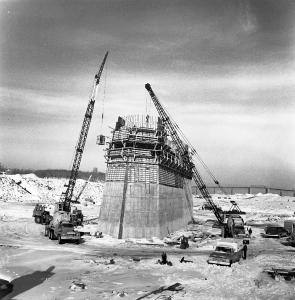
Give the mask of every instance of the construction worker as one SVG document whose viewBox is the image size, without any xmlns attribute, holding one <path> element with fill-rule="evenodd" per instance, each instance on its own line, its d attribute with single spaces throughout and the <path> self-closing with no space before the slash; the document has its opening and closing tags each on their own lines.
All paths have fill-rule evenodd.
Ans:
<svg viewBox="0 0 295 300">
<path fill-rule="evenodd" d="M 243 259 L 246 259 L 247 255 L 247 246 L 245 243 L 243 250 Z"/>
<path fill-rule="evenodd" d="M 161 256 L 162 259 L 161 264 L 167 264 L 167 256 L 166 252 L 163 252 Z"/>
<path fill-rule="evenodd" d="M 189 247 L 188 238 L 183 235 L 180 240 L 180 247 L 181 249 L 185 249 Z"/>
</svg>

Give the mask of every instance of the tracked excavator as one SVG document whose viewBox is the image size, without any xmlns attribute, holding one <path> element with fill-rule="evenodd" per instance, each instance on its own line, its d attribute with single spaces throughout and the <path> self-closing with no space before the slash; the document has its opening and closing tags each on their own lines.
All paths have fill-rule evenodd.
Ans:
<svg viewBox="0 0 295 300">
<path fill-rule="evenodd" d="M 193 161 L 192 156 L 196 155 L 204 166 L 220 189 L 224 191 L 217 180 L 199 156 L 197 152 L 184 135 L 177 124 L 170 116 L 162 105 L 152 89 L 150 84 L 148 83 L 144 86 L 148 92 L 163 123 L 177 148 L 180 159 L 186 167 L 187 171 L 191 174 L 192 178 L 195 182 L 202 196 L 208 204 L 216 217 L 218 226 L 221 228 L 223 237 L 238 237 L 245 238 L 245 232 L 244 221 L 239 212 L 241 212 L 237 204 L 232 202 L 232 208 L 225 213 L 213 201 L 209 192 Z M 193 220 L 193 209 L 191 206 L 191 215 Z"/>
<path fill-rule="evenodd" d="M 76 209 L 71 212 L 71 203 L 76 201 L 72 199 L 75 186 L 86 141 L 94 109 L 96 98 L 97 90 L 104 67 L 109 53 L 107 51 L 98 71 L 95 75 L 92 90 L 85 114 L 77 144 L 75 148 L 75 154 L 70 177 L 68 183 L 65 185 L 66 191 L 62 193 L 60 200 L 55 206 L 54 214 L 50 222 L 45 227 L 45 236 L 49 236 L 50 239 L 58 239 L 59 243 L 61 243 L 65 240 L 79 241 L 80 237 L 80 233 L 74 231 L 72 226 L 80 225 L 82 224 L 83 218 L 82 212 Z"/>
</svg>

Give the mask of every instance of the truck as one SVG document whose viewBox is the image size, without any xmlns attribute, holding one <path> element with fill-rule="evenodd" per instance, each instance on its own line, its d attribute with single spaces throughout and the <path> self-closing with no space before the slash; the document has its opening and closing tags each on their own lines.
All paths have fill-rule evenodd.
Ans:
<svg viewBox="0 0 295 300">
<path fill-rule="evenodd" d="M 215 250 L 210 254 L 208 259 L 207 262 L 209 264 L 213 264 L 227 266 L 231 267 L 232 263 L 238 262 L 242 258 L 244 250 L 246 246 L 244 244 L 242 240 L 235 240 L 225 239 L 227 240 L 218 241 L 216 245 Z"/>
<path fill-rule="evenodd" d="M 295 219 L 289 219 L 284 221 L 284 227 L 285 229 L 288 233 L 292 239 L 295 239 Z"/>
<path fill-rule="evenodd" d="M 47 221 L 49 217 L 49 211 L 46 210 L 46 206 L 38 203 L 37 205 L 36 203 L 34 210 L 33 209 L 33 214 L 32 216 L 37 224 L 45 224 Z"/>
<path fill-rule="evenodd" d="M 83 218 L 84 218 L 82 211 L 80 209 L 74 208 L 76 209 L 73 209 L 70 215 L 70 220 L 73 224 L 75 226 L 81 226 L 83 222 Z"/>
<path fill-rule="evenodd" d="M 75 230 L 74 225 L 71 221 L 70 219 L 71 219 L 70 213 L 68 213 L 64 211 L 60 211 L 55 213 L 54 212 L 53 218 L 50 222 L 50 223 L 45 225 L 45 236 L 49 236 L 49 239 L 53 240 L 57 239 L 59 244 L 61 244 L 67 241 L 70 242 L 74 242 L 78 244 L 80 243 L 81 237 L 80 233 L 76 231 Z"/>
<path fill-rule="evenodd" d="M 237 214 L 233 214 L 228 216 L 227 221 L 228 235 L 231 237 L 242 238 L 246 238 L 246 236 L 244 222 L 243 218 L 239 215 Z"/>
<path fill-rule="evenodd" d="M 265 232 L 260 235 L 266 238 L 279 238 L 286 237 L 289 235 L 287 229 L 284 228 L 284 227 L 277 224 L 268 224 L 264 229 Z"/>
</svg>

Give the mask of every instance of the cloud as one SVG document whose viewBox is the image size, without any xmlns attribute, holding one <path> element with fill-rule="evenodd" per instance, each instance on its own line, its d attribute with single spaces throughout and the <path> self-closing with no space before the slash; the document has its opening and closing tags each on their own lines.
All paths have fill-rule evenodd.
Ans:
<svg viewBox="0 0 295 300">
<path fill-rule="evenodd" d="M 250 34 L 256 31 L 257 27 L 257 22 L 255 14 L 251 11 L 251 9 L 250 4 L 248 0 L 240 0 L 241 10 L 241 21 L 243 29 L 247 34 Z"/>
<path fill-rule="evenodd" d="M 7 123 L 11 126 L 20 126 L 27 125 L 32 126 L 41 122 L 51 124 L 55 122 L 66 122 L 74 118 L 76 116 L 68 112 L 74 111 L 81 107 L 81 100 L 69 95 L 63 95 L 62 100 L 57 94 L 28 89 L 16 89 L 0 88 L 1 110 L 1 122 L 3 127 Z"/>
<path fill-rule="evenodd" d="M 96 135 L 101 132 L 108 133 L 108 125 L 113 126 L 118 115 L 156 113 L 144 87 L 145 82 L 150 82 L 156 94 L 192 142 L 200 149 L 200 153 L 213 169 L 222 170 L 221 175 L 236 174 L 250 164 L 256 175 L 266 174 L 265 168 L 271 173 L 285 159 L 292 160 L 289 153 L 294 153 L 295 146 L 288 134 L 295 127 L 291 116 L 294 112 L 294 51 L 295 47 L 294 22 L 295 7 L 292 1 L 253 0 L 205 1 L 164 1 L 109 1 L 55 1 L 1 1 L 1 54 L 0 59 L 1 71 L 0 90 L 1 120 L 0 144 L 5 145 L 5 160 L 10 163 L 38 167 L 67 167 L 68 157 L 73 150 L 82 122 L 94 75 L 106 50 L 111 50 L 103 77 L 106 81 L 106 92 L 102 81 L 88 138 L 89 144 L 83 159 L 83 167 L 91 169 L 97 163 L 104 169 L 103 153 L 95 145 Z M 285 171 L 294 174 L 294 165 L 290 162 Z M 104 108 L 105 120 L 103 127 L 100 118 Z M 233 180 L 235 176 L 228 175 L 227 180 Z M 250 172 L 244 172 L 250 181 Z M 28 159 L 28 153 L 34 154 Z"/>
</svg>

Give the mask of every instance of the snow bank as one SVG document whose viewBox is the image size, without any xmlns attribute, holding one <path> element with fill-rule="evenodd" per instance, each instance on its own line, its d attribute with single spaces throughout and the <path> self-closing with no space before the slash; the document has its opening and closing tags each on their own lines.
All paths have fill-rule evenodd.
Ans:
<svg viewBox="0 0 295 300">
<path fill-rule="evenodd" d="M 0 175 L 0 201 L 17 202 L 30 202 L 53 203 L 59 200 L 61 194 L 65 189 L 64 185 L 67 181 L 67 179 L 53 178 L 40 178 L 33 174 L 27 174 L 21 175 L 18 174 L 14 175 Z M 89 182 L 81 196 L 80 200 L 82 203 L 86 203 L 86 199 L 91 199 L 91 203 L 100 204 L 102 200 L 103 186 L 103 182 Z M 85 184 L 85 180 L 78 179 L 75 186 L 74 195 L 78 195 L 79 192 Z"/>
</svg>

